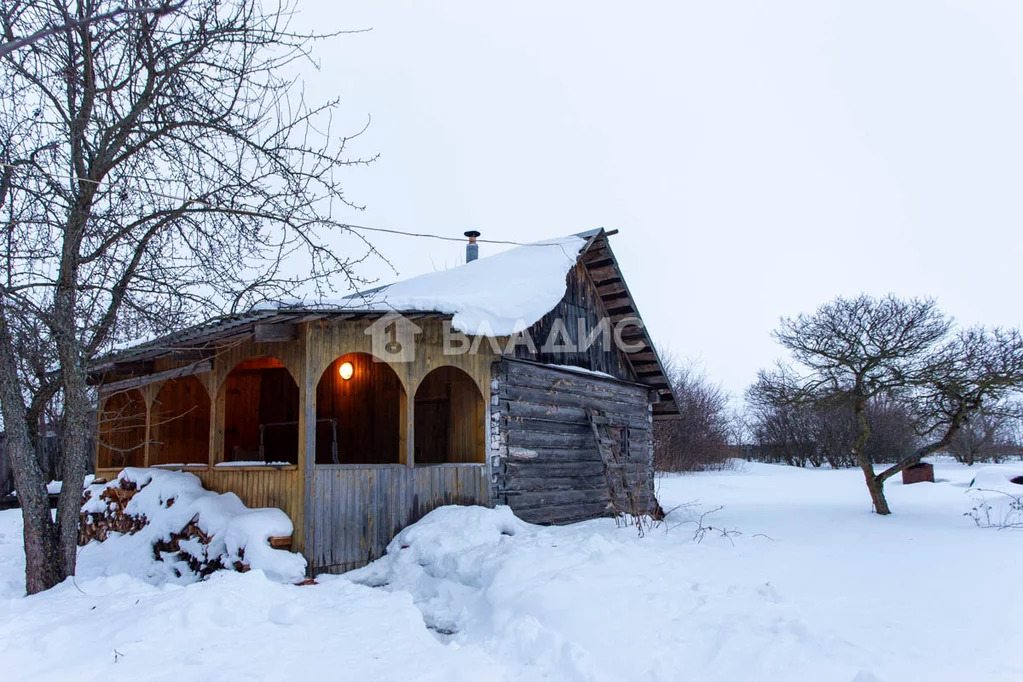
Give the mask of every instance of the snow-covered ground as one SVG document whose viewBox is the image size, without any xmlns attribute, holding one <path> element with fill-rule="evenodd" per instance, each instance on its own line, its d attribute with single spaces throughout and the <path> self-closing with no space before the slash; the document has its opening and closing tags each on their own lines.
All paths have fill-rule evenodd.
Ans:
<svg viewBox="0 0 1023 682">
<path fill-rule="evenodd" d="M 443 508 L 399 535 L 389 556 L 360 571 L 301 587 L 271 582 L 260 572 L 218 574 L 197 585 L 153 585 L 131 576 L 89 577 L 89 547 L 83 551 L 83 575 L 42 595 L 23 597 L 20 511 L 0 512 L 0 660 L 4 679 L 105 680 L 132 679 L 292 679 L 316 676 L 323 679 L 478 680 L 800 680 L 858 682 L 918 680 L 1023 680 L 1023 595 L 1019 568 L 1023 559 L 1023 531 L 978 528 L 966 513 L 977 504 L 966 492 L 977 470 L 942 462 L 937 465 L 938 484 L 887 485 L 893 516 L 873 516 L 859 471 L 805 470 L 751 463 L 740 470 L 661 478 L 659 494 L 665 509 L 693 502 L 670 513 L 667 525 L 642 538 L 606 519 L 557 529 L 528 526 L 501 509 Z M 1022 467 L 1018 464 L 984 469 L 983 481 L 996 483 Z M 703 519 L 712 528 L 695 542 L 695 517 L 718 506 L 724 507 Z"/>
</svg>

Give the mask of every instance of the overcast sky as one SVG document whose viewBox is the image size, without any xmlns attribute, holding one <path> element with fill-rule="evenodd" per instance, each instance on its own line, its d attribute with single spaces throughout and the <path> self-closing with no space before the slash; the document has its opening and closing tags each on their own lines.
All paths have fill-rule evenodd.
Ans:
<svg viewBox="0 0 1023 682">
<path fill-rule="evenodd" d="M 782 353 L 769 336 L 780 316 L 810 310 L 839 293 L 932 296 L 961 322 L 1019 326 L 1023 196 L 1023 2 L 770 1 L 601 3 L 593 2 L 342 2 L 299 0 L 299 24 L 323 30 L 373 28 L 370 32 L 339 37 L 316 47 L 322 70 L 306 75 L 310 98 L 341 97 L 345 130 L 356 130 L 371 115 L 372 126 L 351 148 L 356 155 L 381 154 L 375 165 L 350 170 L 349 197 L 368 208 L 349 217 L 353 223 L 458 235 L 469 228 L 495 239 L 538 240 L 601 226 L 621 229 L 612 244 L 655 342 L 680 356 L 700 361 L 707 374 L 735 395 Z M 462 245 L 430 240 L 373 237 L 403 277 L 459 264 L 464 256 Z M 366 264 L 364 274 L 389 282 L 397 277 L 380 262 Z M 484 244 L 481 256 L 499 248 Z"/>
</svg>

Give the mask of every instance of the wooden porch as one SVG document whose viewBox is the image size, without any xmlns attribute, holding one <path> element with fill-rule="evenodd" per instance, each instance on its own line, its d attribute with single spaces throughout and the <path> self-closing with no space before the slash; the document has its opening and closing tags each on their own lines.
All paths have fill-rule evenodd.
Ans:
<svg viewBox="0 0 1023 682">
<path fill-rule="evenodd" d="M 294 522 L 293 548 L 308 557 L 310 570 L 339 572 L 360 566 L 380 556 L 395 533 L 438 506 L 449 504 L 491 504 L 486 438 L 489 417 L 491 353 L 444 355 L 440 350 L 440 319 L 416 320 L 422 331 L 412 361 L 392 363 L 373 358 L 368 328 L 374 320 L 313 320 L 297 326 L 293 337 L 261 342 L 249 339 L 217 346 L 208 359 L 186 364 L 157 359 L 147 374 L 126 378 L 110 375 L 101 383 L 96 476 L 112 478 L 125 466 L 165 467 L 195 473 L 209 490 L 236 493 L 248 507 L 279 507 Z"/>
</svg>

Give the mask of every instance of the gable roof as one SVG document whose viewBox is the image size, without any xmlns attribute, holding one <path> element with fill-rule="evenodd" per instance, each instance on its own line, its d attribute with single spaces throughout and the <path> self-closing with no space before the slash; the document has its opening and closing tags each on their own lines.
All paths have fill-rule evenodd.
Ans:
<svg viewBox="0 0 1023 682">
<path fill-rule="evenodd" d="M 328 317 L 333 318 L 371 318 L 396 313 L 414 318 L 438 315 L 451 318 L 453 328 L 468 334 L 503 336 L 525 330 L 557 306 L 565 294 L 567 273 L 581 261 L 613 325 L 627 318 L 641 318 L 607 238 L 615 233 L 600 228 L 552 240 L 520 246 L 446 270 L 425 274 L 335 299 L 285 301 L 239 314 L 224 316 L 115 352 L 98 361 L 92 369 L 96 374 L 162 357 L 188 358 L 223 343 L 248 338 L 260 339 L 260 331 Z M 645 325 L 630 326 L 622 338 L 640 349 L 626 355 L 638 381 L 649 386 L 661 398 L 653 406 L 655 418 L 677 418 L 678 406 L 669 381 Z"/>
<path fill-rule="evenodd" d="M 586 243 L 579 255 L 579 260 L 583 263 L 609 318 L 613 325 L 626 318 L 642 318 L 610 245 L 608 238 L 618 231 L 608 232 L 602 228 L 586 233 Z M 639 381 L 651 387 L 659 396 L 660 400 L 653 405 L 654 419 L 670 419 L 680 417 L 679 407 L 670 382 L 645 323 L 623 332 L 622 340 L 636 345 L 639 349 L 625 354 Z"/>
<path fill-rule="evenodd" d="M 310 302 L 294 301 L 281 303 L 278 310 L 361 311 L 429 312 L 452 315 L 452 328 L 470 335 L 505 336 L 526 329 L 554 308 L 564 295 L 566 277 L 577 262 L 580 252 L 587 246 L 587 239 L 581 235 L 570 236 L 523 245 L 449 269 L 419 275 L 387 285 L 338 298 Z M 596 230 L 583 235 L 597 234 Z"/>
</svg>

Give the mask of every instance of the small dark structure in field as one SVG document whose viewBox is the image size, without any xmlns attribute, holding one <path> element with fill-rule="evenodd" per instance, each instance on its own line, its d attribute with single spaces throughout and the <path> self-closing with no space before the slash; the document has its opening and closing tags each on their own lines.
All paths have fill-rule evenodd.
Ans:
<svg viewBox="0 0 1023 682">
<path fill-rule="evenodd" d="M 222 318 L 115 354 L 94 369 L 101 396 L 96 474 L 111 478 L 124 466 L 158 466 L 191 471 L 211 490 L 235 492 L 248 507 L 275 506 L 285 511 L 295 524 L 294 548 L 304 553 L 313 571 L 345 571 L 379 558 L 393 535 L 437 506 L 448 504 L 508 504 L 521 518 L 538 523 L 564 523 L 615 513 L 653 512 L 652 421 L 679 417 L 674 395 L 608 242 L 609 233 L 599 229 L 542 245 L 530 245 L 336 301 L 283 305 Z"/>
<path fill-rule="evenodd" d="M 905 468 L 902 472 L 902 480 L 903 484 L 910 484 L 922 482 L 934 482 L 934 468 L 932 464 L 924 462 L 920 462 Z"/>
</svg>

